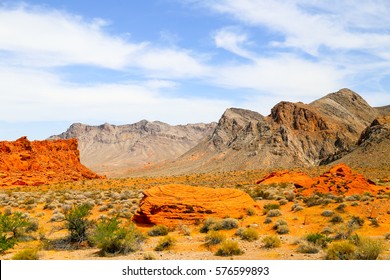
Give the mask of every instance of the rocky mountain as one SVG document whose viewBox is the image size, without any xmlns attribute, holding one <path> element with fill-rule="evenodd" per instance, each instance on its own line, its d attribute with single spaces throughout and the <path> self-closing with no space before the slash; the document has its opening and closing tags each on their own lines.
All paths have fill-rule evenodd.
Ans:
<svg viewBox="0 0 390 280">
<path fill-rule="evenodd" d="M 102 177 L 94 173 L 80 163 L 79 152 L 77 148 L 77 139 L 49 141 L 29 141 L 25 136 L 15 141 L 4 141 L 0 142 L 0 186 L 15 185 L 40 185 L 50 183 L 101 178 Z"/>
<path fill-rule="evenodd" d="M 309 104 L 287 102 L 283 101 L 275 105 L 268 116 L 263 116 L 256 112 L 241 109 L 231 108 L 224 112 L 211 136 L 205 139 L 192 149 L 174 161 L 166 165 L 152 168 L 150 172 L 155 174 L 164 173 L 174 174 L 192 172 L 224 171 L 242 169 L 259 169 L 305 167 L 315 166 L 336 160 L 354 149 L 362 131 L 379 115 L 378 110 L 372 107 L 358 94 L 348 89 L 342 89 L 334 93 L 331 93 Z"/>
<path fill-rule="evenodd" d="M 48 139 L 69 139 L 74 138 L 78 139 L 81 158 L 81 162 L 96 172 L 113 176 L 119 176 L 126 172 L 132 168 L 142 168 L 149 165 L 176 158 L 192 148 L 204 137 L 211 134 L 216 125 L 215 123 L 207 124 L 193 124 L 172 126 L 165 123 L 156 121 L 152 122 L 143 120 L 133 124 L 116 126 L 107 123 L 99 126 L 92 126 L 78 123 L 71 125 L 67 131 L 59 135 L 52 136 Z"/>
<path fill-rule="evenodd" d="M 380 117 L 374 120 L 361 134 L 356 146 L 352 151 L 336 161 L 336 163 L 343 162 L 356 169 L 362 168 L 365 169 L 374 169 L 385 174 L 390 174 L 390 115 L 385 117 Z"/>
<path fill-rule="evenodd" d="M 377 109 L 377 110 L 379 114 L 379 115 L 384 116 L 390 116 L 390 105 L 386 105 L 388 106 L 376 107 L 374 108 Z"/>
</svg>

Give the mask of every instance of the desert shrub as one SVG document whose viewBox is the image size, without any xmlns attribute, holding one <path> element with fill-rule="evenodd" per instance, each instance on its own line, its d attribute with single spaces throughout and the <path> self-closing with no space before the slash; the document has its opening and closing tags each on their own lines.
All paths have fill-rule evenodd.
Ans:
<svg viewBox="0 0 390 280">
<path fill-rule="evenodd" d="M 328 235 L 334 232 L 334 230 L 330 227 L 326 226 L 326 228 L 325 226 L 321 232 L 322 234 L 327 235 Z"/>
<path fill-rule="evenodd" d="M 283 225 L 287 225 L 287 222 L 285 220 L 281 219 L 280 219 L 278 220 L 277 220 L 273 226 L 273 229 L 276 230 L 281 226 Z"/>
<path fill-rule="evenodd" d="M 157 245 L 154 249 L 156 251 L 161 251 L 168 250 L 172 248 L 176 242 L 176 240 L 172 237 L 168 235 L 169 236 L 162 237 L 159 241 Z"/>
<path fill-rule="evenodd" d="M 241 229 L 237 230 L 237 233 L 235 234 L 241 237 L 241 239 L 248 241 L 254 241 L 259 239 L 259 235 L 257 231 L 256 230 L 252 228 L 248 228 L 244 229 L 245 228 L 240 228 Z"/>
<path fill-rule="evenodd" d="M 334 212 L 330 210 L 325 210 L 320 214 L 325 217 L 330 217 L 334 215 Z"/>
<path fill-rule="evenodd" d="M 303 243 L 305 244 L 300 244 L 298 248 L 297 247 L 297 252 L 301 253 L 310 254 L 315 254 L 319 252 L 319 249 L 315 246 L 311 244 Z"/>
<path fill-rule="evenodd" d="M 69 230 L 70 234 L 70 242 L 81 242 L 87 240 L 87 231 L 92 225 L 91 221 L 86 218 L 91 214 L 92 206 L 88 204 L 80 204 L 82 205 L 75 206 L 70 210 L 65 212 L 64 218 L 65 222 L 65 227 Z"/>
<path fill-rule="evenodd" d="M 264 224 L 268 224 L 272 223 L 272 219 L 270 217 L 266 217 L 264 223 Z"/>
<path fill-rule="evenodd" d="M 357 249 L 355 253 L 355 258 L 361 260 L 375 260 L 378 258 L 379 254 L 383 252 L 385 248 L 384 249 L 384 244 L 382 240 L 365 237 L 360 237 L 357 245 Z"/>
<path fill-rule="evenodd" d="M 111 218 L 105 218 L 100 220 L 96 225 L 95 230 L 90 239 L 101 251 L 100 253 L 103 255 L 110 254 L 125 254 L 136 251 L 140 249 L 141 244 L 145 239 L 144 235 L 132 224 L 127 227 L 121 227 L 120 225 L 121 223 L 116 216 Z"/>
<path fill-rule="evenodd" d="M 212 229 L 215 230 L 228 230 L 236 228 L 238 228 L 238 222 L 236 219 L 230 218 L 226 218 L 219 221 L 215 224 Z"/>
<path fill-rule="evenodd" d="M 243 254 L 243 252 L 239 247 L 238 242 L 231 240 L 226 240 L 222 242 L 220 247 L 218 249 L 215 254 L 217 256 L 228 256 L 239 255 Z"/>
<path fill-rule="evenodd" d="M 202 233 L 206 233 L 210 230 L 211 230 L 214 225 L 215 225 L 217 221 L 213 218 L 206 218 L 203 222 L 203 224 L 201 228 L 200 227 L 200 232 Z"/>
<path fill-rule="evenodd" d="M 334 224 L 343 222 L 343 220 L 341 216 L 339 215 L 335 215 L 330 219 L 330 223 L 331 222 Z"/>
<path fill-rule="evenodd" d="M 246 212 L 248 216 L 252 216 L 256 215 L 256 211 L 252 208 L 246 208 Z"/>
<path fill-rule="evenodd" d="M 386 233 L 384 236 L 385 240 L 390 240 L 390 233 Z"/>
<path fill-rule="evenodd" d="M 151 236 L 166 236 L 169 232 L 169 228 L 167 226 L 163 225 L 155 225 L 157 226 L 153 226 L 152 229 L 148 231 L 148 235 Z"/>
<path fill-rule="evenodd" d="M 285 205 L 289 202 L 288 201 L 287 199 L 282 199 L 279 201 L 279 205 L 282 205 L 280 206 Z"/>
<path fill-rule="evenodd" d="M 379 224 L 377 219 L 375 218 L 371 218 L 369 219 L 370 221 L 370 226 L 375 227 L 379 227 Z"/>
<path fill-rule="evenodd" d="M 342 240 L 344 241 L 336 241 L 329 245 L 325 258 L 329 260 L 349 260 L 354 259 L 356 248 L 354 244 L 347 240 Z"/>
<path fill-rule="evenodd" d="M 309 197 L 305 197 L 303 200 L 306 205 L 306 206 L 310 207 L 318 205 L 321 205 L 322 203 L 323 202 L 321 197 L 320 197 L 316 194 L 314 195 Z"/>
<path fill-rule="evenodd" d="M 364 219 L 361 218 L 357 216 L 351 216 L 353 217 L 349 220 L 348 225 L 349 228 L 359 228 L 364 225 Z"/>
<path fill-rule="evenodd" d="M 275 203 L 268 203 L 264 205 L 263 208 L 263 214 L 267 214 L 270 210 L 273 210 L 280 209 L 280 205 Z"/>
<path fill-rule="evenodd" d="M 346 204 L 342 203 L 343 204 L 339 204 L 335 209 L 336 210 L 339 212 L 344 213 L 345 212 Z"/>
<path fill-rule="evenodd" d="M 281 216 L 282 214 L 282 212 L 278 209 L 271 209 L 273 210 L 269 210 L 267 213 L 267 217 L 274 217 Z"/>
<path fill-rule="evenodd" d="M 13 238 L 18 238 L 25 234 L 26 230 L 30 228 L 30 229 L 34 229 L 34 226 L 32 224 L 33 221 L 23 214 L 24 213 L 18 212 L 15 212 L 11 213 L 3 213 L 5 214 L 0 213 L 0 234 L 2 235 L 11 232 Z"/>
<path fill-rule="evenodd" d="M 324 248 L 328 245 L 326 244 L 332 241 L 332 240 L 324 235 L 319 233 L 310 233 L 312 234 L 308 234 L 305 239 L 308 241 L 308 242 L 321 247 Z"/>
<path fill-rule="evenodd" d="M 211 231 L 208 232 L 205 238 L 205 244 L 207 247 L 218 244 L 222 242 L 226 239 L 226 236 L 220 232 L 211 230 Z"/>
<path fill-rule="evenodd" d="M 39 260 L 38 249 L 25 249 L 15 254 L 12 258 L 12 260 Z"/>
<path fill-rule="evenodd" d="M 156 260 L 156 258 L 154 254 L 150 253 L 145 253 L 143 256 L 143 260 Z"/>
<path fill-rule="evenodd" d="M 281 225 L 281 227 L 280 225 L 276 231 L 278 234 L 286 234 L 290 232 L 289 227 L 286 225 Z"/>
<path fill-rule="evenodd" d="M 294 212 L 299 211 L 305 209 L 298 203 L 296 203 L 292 205 L 291 210 L 292 211 L 296 211 Z"/>
<path fill-rule="evenodd" d="M 0 253 L 5 251 L 14 247 L 14 246 L 17 242 L 17 240 L 16 239 L 11 237 L 12 238 L 6 237 L 8 236 L 4 233 L 1 233 L 0 238 Z"/>
<path fill-rule="evenodd" d="M 281 242 L 279 237 L 275 235 L 268 235 L 270 236 L 265 236 L 262 240 L 263 244 L 264 243 L 263 247 L 268 248 L 274 248 L 279 247 L 281 246 Z"/>
</svg>

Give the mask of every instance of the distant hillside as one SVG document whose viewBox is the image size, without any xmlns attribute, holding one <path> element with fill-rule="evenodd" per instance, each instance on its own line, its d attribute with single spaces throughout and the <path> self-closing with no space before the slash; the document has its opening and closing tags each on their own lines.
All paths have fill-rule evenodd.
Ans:
<svg viewBox="0 0 390 280">
<path fill-rule="evenodd" d="M 390 116 L 390 105 L 386 105 L 388 106 L 377 107 L 374 109 L 378 109 L 377 110 L 381 116 Z"/>
<path fill-rule="evenodd" d="M 193 124 L 172 126 L 162 122 L 151 122 L 144 120 L 133 124 L 116 126 L 116 125 L 105 124 L 98 126 L 91 126 L 78 123 L 71 125 L 67 131 L 59 135 L 52 136 L 48 139 L 69 139 L 74 138 L 78 139 L 81 159 L 81 162 L 96 172 L 113 176 L 121 175 L 129 169 L 134 168 L 139 168 L 164 161 L 173 159 L 181 155 L 198 144 L 201 139 L 211 134 L 216 125 L 215 123 L 207 124 Z"/>
<path fill-rule="evenodd" d="M 283 101 L 273 107 L 269 116 L 263 116 L 256 112 L 242 109 L 232 108 L 225 111 L 211 136 L 202 140 L 199 144 L 177 159 L 167 164 L 155 166 L 149 170 L 149 174 L 181 174 L 189 172 L 199 172 L 222 171 L 245 169 L 258 169 L 307 167 L 314 166 L 335 160 L 353 150 L 362 132 L 378 115 L 377 109 L 373 108 L 358 94 L 348 89 L 342 89 L 337 92 L 329 94 L 309 104 L 287 102 Z"/>
</svg>

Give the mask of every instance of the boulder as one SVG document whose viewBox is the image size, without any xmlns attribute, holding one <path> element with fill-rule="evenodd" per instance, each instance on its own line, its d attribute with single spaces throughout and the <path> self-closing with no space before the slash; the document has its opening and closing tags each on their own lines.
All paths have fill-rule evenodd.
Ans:
<svg viewBox="0 0 390 280">
<path fill-rule="evenodd" d="M 172 226 L 183 224 L 195 224 L 203 220 L 208 217 L 225 218 L 225 217 L 238 218 L 245 216 L 248 208 L 254 209 L 258 207 L 253 199 L 247 194 L 237 189 L 197 187 L 184 185 L 167 185 L 154 187 L 144 191 L 144 196 L 140 203 L 140 207 L 133 217 L 133 221 L 139 224 L 146 224 L 151 225 L 162 224 Z"/>
</svg>

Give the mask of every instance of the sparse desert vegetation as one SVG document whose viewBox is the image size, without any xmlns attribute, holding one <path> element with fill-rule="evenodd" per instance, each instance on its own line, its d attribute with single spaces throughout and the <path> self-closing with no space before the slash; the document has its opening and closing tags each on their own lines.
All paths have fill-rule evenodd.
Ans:
<svg viewBox="0 0 390 280">
<path fill-rule="evenodd" d="M 263 176 L 263 171 L 237 171 L 233 172 L 198 174 L 183 176 L 105 179 L 53 184 L 36 187 L 30 186 L 4 187 L 0 193 L 1 259 L 98 259 L 102 258 L 123 259 L 211 259 L 231 257 L 241 259 L 390 259 L 390 244 L 388 236 L 390 231 L 390 192 L 383 192 L 379 195 L 348 195 L 316 194 L 306 197 L 294 191 L 290 184 L 275 184 L 264 186 L 255 184 L 256 178 Z M 136 212 L 143 197 L 143 191 L 151 187 L 176 183 L 217 188 L 235 188 L 245 192 L 255 199 L 257 209 L 243 205 L 243 215 L 237 218 L 226 217 L 222 218 L 215 217 L 211 214 L 203 220 L 190 224 L 183 223 L 176 226 L 135 224 L 130 220 Z"/>
</svg>

